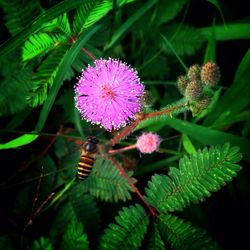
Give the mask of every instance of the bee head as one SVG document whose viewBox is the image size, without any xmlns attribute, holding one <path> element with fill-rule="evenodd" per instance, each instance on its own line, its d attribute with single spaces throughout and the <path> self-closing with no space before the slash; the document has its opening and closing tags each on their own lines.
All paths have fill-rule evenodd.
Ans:
<svg viewBox="0 0 250 250">
<path fill-rule="evenodd" d="M 88 136 L 87 139 L 87 141 L 94 144 L 98 144 L 99 142 L 99 140 L 95 137 L 97 136 Z"/>
</svg>

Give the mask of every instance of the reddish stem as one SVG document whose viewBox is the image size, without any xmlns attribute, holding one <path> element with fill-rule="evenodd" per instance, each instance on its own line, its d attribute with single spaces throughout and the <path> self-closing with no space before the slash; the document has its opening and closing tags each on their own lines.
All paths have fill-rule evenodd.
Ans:
<svg viewBox="0 0 250 250">
<path fill-rule="evenodd" d="M 127 180 L 132 189 L 138 196 L 144 204 L 148 209 L 150 214 L 154 219 L 157 215 L 155 211 L 145 200 L 140 192 L 130 179 L 127 175 L 123 168 L 117 163 L 113 157 L 109 157 L 109 158 L 117 169 L 119 170 L 120 174 L 123 178 Z"/>
<path fill-rule="evenodd" d="M 169 114 L 171 117 L 171 113 L 172 113 L 175 111 L 185 107 L 186 105 L 186 103 L 182 104 L 164 109 L 165 110 L 156 111 L 151 113 L 145 114 L 140 114 L 137 118 L 132 124 L 125 128 L 121 131 L 116 134 L 108 143 L 108 145 L 113 146 L 119 142 L 122 139 L 129 135 L 140 122 L 144 120 L 158 116 L 165 114 Z"/>
<path fill-rule="evenodd" d="M 132 131 L 144 118 L 145 114 L 140 114 L 136 120 L 131 124 L 129 126 L 125 128 L 121 131 L 117 133 L 116 134 L 108 143 L 108 145 L 113 146 L 119 142 L 119 141 L 129 135 Z"/>
<path fill-rule="evenodd" d="M 95 60 L 95 58 L 89 51 L 84 48 L 81 49 L 93 60 Z"/>
<path fill-rule="evenodd" d="M 132 145 L 130 145 L 122 148 L 109 150 L 108 153 L 109 154 L 115 154 L 119 153 L 133 149 L 137 148 L 136 147 L 136 144 Z"/>
</svg>

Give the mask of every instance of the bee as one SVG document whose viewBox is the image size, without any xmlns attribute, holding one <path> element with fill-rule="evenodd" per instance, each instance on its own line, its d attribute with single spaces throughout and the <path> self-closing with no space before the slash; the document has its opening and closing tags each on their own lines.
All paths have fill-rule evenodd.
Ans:
<svg viewBox="0 0 250 250">
<path fill-rule="evenodd" d="M 89 175 L 93 167 L 98 149 L 98 145 L 99 141 L 96 137 L 97 136 L 90 136 L 86 139 L 88 140 L 83 144 L 82 149 L 80 160 L 79 159 L 78 165 L 77 178 L 82 181 L 83 180 L 85 180 Z"/>
</svg>

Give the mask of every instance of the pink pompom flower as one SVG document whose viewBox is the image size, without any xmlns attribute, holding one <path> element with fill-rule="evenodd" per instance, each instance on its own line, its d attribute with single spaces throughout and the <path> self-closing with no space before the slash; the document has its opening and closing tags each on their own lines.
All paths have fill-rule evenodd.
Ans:
<svg viewBox="0 0 250 250">
<path fill-rule="evenodd" d="M 140 100 L 144 90 L 144 85 L 141 84 L 136 70 L 132 69 L 129 65 L 118 60 L 109 58 L 110 59 L 99 59 L 94 61 L 94 66 L 89 66 L 82 71 L 82 75 L 75 87 L 76 101 L 76 106 L 84 119 L 91 122 L 93 124 L 97 124 L 109 131 L 116 130 L 127 124 L 135 119 L 135 114 L 139 112 L 141 108 Z"/>
<path fill-rule="evenodd" d="M 138 137 L 136 145 L 137 149 L 142 153 L 146 154 L 150 154 L 158 150 L 160 145 L 161 139 L 159 135 L 151 132 L 146 132 L 148 133 L 144 133 L 139 137 Z"/>
</svg>

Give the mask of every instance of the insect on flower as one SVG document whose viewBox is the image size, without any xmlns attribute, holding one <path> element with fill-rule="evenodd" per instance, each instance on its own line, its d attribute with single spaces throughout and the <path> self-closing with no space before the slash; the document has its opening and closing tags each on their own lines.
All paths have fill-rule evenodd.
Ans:
<svg viewBox="0 0 250 250">
<path fill-rule="evenodd" d="M 93 124 L 97 124 L 109 131 L 116 130 L 124 126 L 135 119 L 135 115 L 141 110 L 141 97 L 145 88 L 140 82 L 137 72 L 128 65 L 118 60 L 109 58 L 108 60 L 104 59 L 94 60 L 94 66 L 89 66 L 82 71 L 82 75 L 79 79 L 75 87 L 76 101 L 76 106 L 84 119 L 91 122 Z"/>
<path fill-rule="evenodd" d="M 96 156 L 98 150 L 97 146 L 99 142 L 96 136 L 90 136 L 86 139 L 88 140 L 83 144 L 82 149 L 81 155 L 80 159 L 78 163 L 78 169 L 77 176 L 79 180 L 85 180 L 89 175 L 93 167 Z"/>
</svg>

